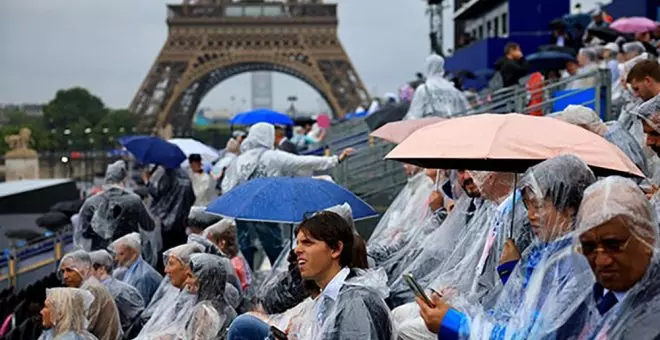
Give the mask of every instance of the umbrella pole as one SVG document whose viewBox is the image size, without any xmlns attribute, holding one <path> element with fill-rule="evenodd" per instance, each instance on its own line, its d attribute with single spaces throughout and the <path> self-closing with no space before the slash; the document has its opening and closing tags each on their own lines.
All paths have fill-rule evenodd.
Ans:
<svg viewBox="0 0 660 340">
<path fill-rule="evenodd" d="M 513 195 L 512 199 L 512 203 L 511 222 L 509 232 L 509 239 L 513 239 L 513 234 L 515 215 L 516 196 L 517 192 L 516 188 L 517 186 L 518 175 L 517 172 L 514 176 Z"/>
</svg>

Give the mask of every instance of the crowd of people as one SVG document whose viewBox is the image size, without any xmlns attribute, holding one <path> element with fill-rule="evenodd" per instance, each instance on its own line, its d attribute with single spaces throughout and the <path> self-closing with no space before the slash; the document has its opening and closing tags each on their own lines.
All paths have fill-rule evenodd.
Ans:
<svg viewBox="0 0 660 340">
<path fill-rule="evenodd" d="M 353 153 L 352 148 L 331 156 L 298 156 L 299 147 L 324 139 L 323 129 L 300 130 L 289 139 L 282 128 L 266 123 L 253 124 L 247 133 L 236 133 L 226 146 L 223 157 L 206 169 L 199 154 L 188 155 L 188 169 L 146 165 L 134 176 L 124 160 L 108 165 L 102 190 L 87 198 L 73 220 L 75 249 L 60 260 L 58 270 L 65 287 L 48 289 L 41 314 L 44 339 L 157 339 L 161 340 L 366 339 L 655 339 L 660 337 L 660 249 L 660 191 L 655 184 L 660 178 L 660 63 L 634 42 L 615 52 L 613 46 L 580 49 L 577 59 L 584 70 L 599 59 L 616 74 L 612 108 L 616 121 L 604 122 L 592 109 L 574 104 L 551 116 L 595 133 L 618 147 L 645 174 L 647 178 L 600 177 L 578 156 L 563 155 L 543 161 L 520 174 L 459 169 L 423 169 L 406 165 L 408 180 L 366 241 L 358 232 L 348 203 L 311 213 L 294 229 L 291 242 L 285 241 L 281 224 L 238 220 L 208 214 L 205 207 L 218 196 L 257 178 L 284 176 L 309 176 L 335 167 Z M 403 98 L 390 97 L 387 101 L 411 100 L 406 119 L 470 112 L 466 96 L 445 78 L 443 57 L 428 56 L 426 73 Z M 525 62 L 518 45 L 508 44 L 505 58 L 498 63 L 508 83 L 524 73 Z M 264 270 L 258 255 L 261 249 L 272 268 Z"/>
</svg>

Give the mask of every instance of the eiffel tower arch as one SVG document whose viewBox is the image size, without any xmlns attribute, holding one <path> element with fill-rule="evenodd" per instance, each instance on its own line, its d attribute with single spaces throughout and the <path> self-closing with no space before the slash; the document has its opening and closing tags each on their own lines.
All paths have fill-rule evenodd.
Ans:
<svg viewBox="0 0 660 340">
<path fill-rule="evenodd" d="M 289 2 L 226 2 L 222 0 L 208 0 L 192 4 L 168 5 L 168 38 L 130 105 L 130 109 L 141 116 L 141 128 L 159 131 L 170 125 L 177 131 L 188 131 L 191 127 L 194 114 L 203 97 L 217 85 L 228 78 L 242 73 L 256 71 L 272 71 L 284 73 L 297 78 L 313 87 L 327 101 L 335 116 L 340 117 L 369 101 L 369 95 L 340 42 L 337 35 L 337 9 L 335 4 Z"/>
</svg>

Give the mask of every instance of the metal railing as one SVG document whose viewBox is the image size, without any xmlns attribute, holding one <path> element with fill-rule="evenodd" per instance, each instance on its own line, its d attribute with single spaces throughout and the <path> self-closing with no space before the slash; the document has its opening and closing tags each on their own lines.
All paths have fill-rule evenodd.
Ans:
<svg viewBox="0 0 660 340">
<path fill-rule="evenodd" d="M 333 127 L 335 138 L 324 146 L 326 154 L 339 152 L 346 147 L 354 147 L 358 151 L 332 171 L 333 177 L 337 182 L 357 194 L 371 204 L 386 207 L 407 181 L 402 163 L 383 159 L 395 145 L 368 137 L 370 132 L 364 121 L 360 120 Z M 485 113 L 505 113 L 514 112 L 526 114 L 540 110 L 544 114 L 552 113 L 554 105 L 582 93 L 593 91 L 593 95 L 580 101 L 571 103 L 578 105 L 593 105 L 596 112 L 605 112 L 605 119 L 613 119 L 610 113 L 611 101 L 611 72 L 607 69 L 600 69 L 595 71 L 555 81 L 546 81 L 537 88 L 531 89 L 521 86 L 505 88 L 479 95 L 480 102 L 469 110 L 453 115 L 453 117 Z M 573 89 L 569 92 L 561 94 L 557 91 L 565 90 L 577 81 L 586 79 L 594 79 L 594 87 Z M 530 105 L 530 99 L 541 95 L 542 101 Z"/>
</svg>

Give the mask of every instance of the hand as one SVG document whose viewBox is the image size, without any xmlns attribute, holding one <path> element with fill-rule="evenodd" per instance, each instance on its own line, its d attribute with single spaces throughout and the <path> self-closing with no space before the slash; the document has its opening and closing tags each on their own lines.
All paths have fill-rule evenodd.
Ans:
<svg viewBox="0 0 660 340">
<path fill-rule="evenodd" d="M 454 208 L 455 207 L 455 203 L 454 200 L 447 200 L 445 206 L 445 210 L 446 208 L 447 212 L 451 212 Z"/>
<path fill-rule="evenodd" d="M 519 251 L 513 240 L 509 239 L 507 239 L 504 246 L 502 254 L 500 260 L 500 264 L 501 264 L 517 260 L 520 260 L 521 256 Z"/>
<path fill-rule="evenodd" d="M 429 200 L 429 205 L 431 209 L 435 212 L 439 209 L 444 207 L 444 197 L 441 193 L 437 191 L 433 191 L 430 195 Z"/>
<path fill-rule="evenodd" d="M 652 184 L 651 188 L 647 190 L 645 190 L 646 196 L 649 200 L 653 197 L 658 190 L 659 189 L 657 185 L 653 184 Z"/>
<path fill-rule="evenodd" d="M 433 293 L 431 296 L 432 303 L 436 306 L 434 308 L 430 307 L 420 298 L 416 298 L 416 301 L 420 308 L 420 315 L 424 321 L 426 325 L 428 330 L 435 334 L 439 332 L 442 322 L 446 314 L 451 307 L 437 294 Z"/>
<path fill-rule="evenodd" d="M 354 153 L 355 150 L 352 148 L 345 148 L 342 153 L 338 156 L 340 162 L 344 160 L 347 157 L 353 153 Z"/>
</svg>

